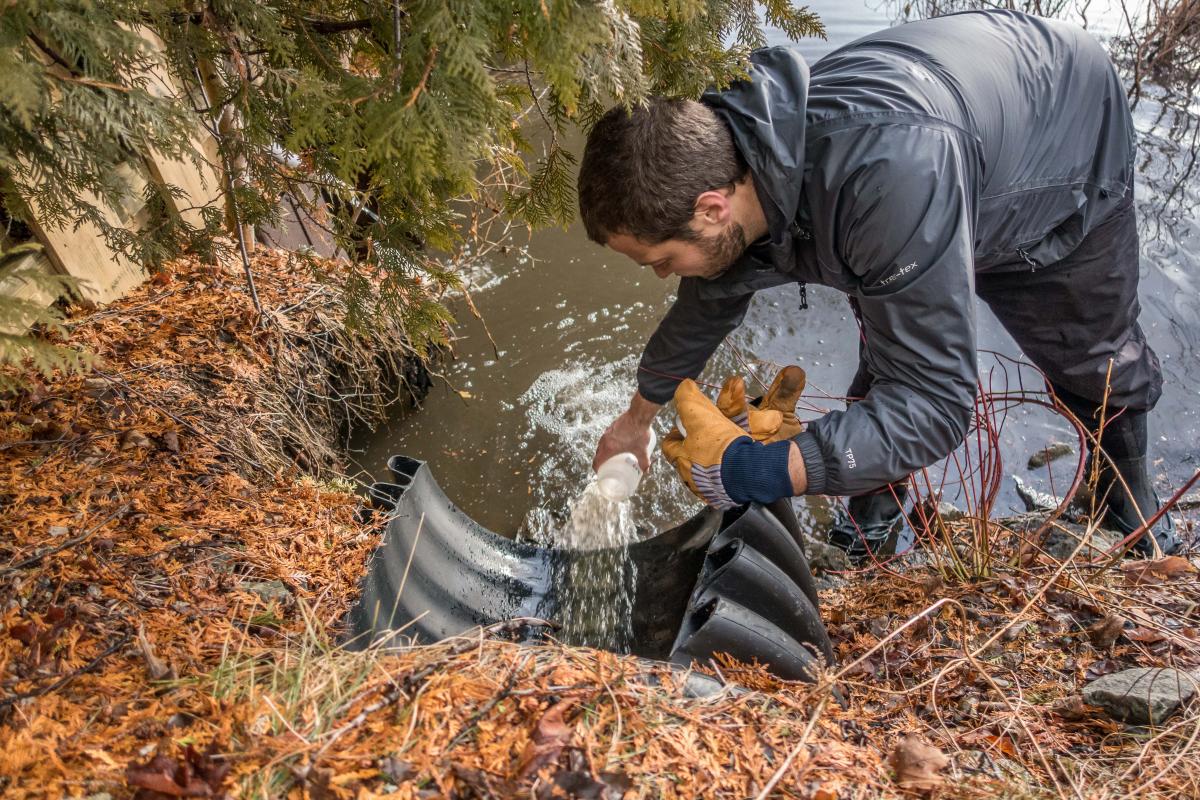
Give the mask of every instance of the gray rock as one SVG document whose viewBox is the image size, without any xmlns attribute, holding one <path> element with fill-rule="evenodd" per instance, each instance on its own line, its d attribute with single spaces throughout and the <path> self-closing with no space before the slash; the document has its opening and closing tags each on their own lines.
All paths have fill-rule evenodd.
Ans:
<svg viewBox="0 0 1200 800">
<path fill-rule="evenodd" d="M 48 530 L 48 535 L 55 537 L 61 537 L 67 535 L 70 529 L 66 526 L 51 526 Z"/>
<path fill-rule="evenodd" d="M 239 588 L 257 595 L 266 603 L 276 599 L 284 603 L 290 599 L 291 593 L 281 581 L 277 580 L 270 581 L 253 581 L 243 582 Z"/>
<path fill-rule="evenodd" d="M 959 522 L 966 518 L 966 513 L 951 503 L 939 500 L 935 505 L 932 498 L 928 498 L 919 505 L 915 505 L 908 513 L 909 525 L 916 531 L 923 531 L 927 523 L 931 527 L 936 527 L 938 519 L 945 524 Z"/>
<path fill-rule="evenodd" d="M 1063 442 L 1052 442 L 1047 446 L 1031 455 L 1026 466 L 1031 470 L 1040 468 L 1053 461 L 1068 455 L 1074 454 L 1075 450 L 1071 445 Z"/>
<path fill-rule="evenodd" d="M 1083 525 L 1067 522 L 1060 522 L 1048 533 L 1044 546 L 1046 553 L 1060 561 L 1070 556 L 1075 551 L 1087 530 Z M 1121 534 L 1104 528 L 1096 528 L 1088 542 L 1079 552 L 1077 558 L 1088 561 L 1112 556 L 1111 550 L 1124 538 Z"/>
<path fill-rule="evenodd" d="M 1158 724 L 1169 717 L 1195 693 L 1196 679 L 1181 671 L 1168 668 L 1134 668 L 1106 675 L 1088 684 L 1083 691 L 1083 699 L 1087 704 L 1102 707 L 1114 719 L 1135 724 Z"/>
<path fill-rule="evenodd" d="M 1016 493 L 1025 505 L 1027 511 L 1052 511 L 1061 504 L 1061 498 L 1039 490 L 1028 484 L 1018 475 L 1012 475 Z"/>
<path fill-rule="evenodd" d="M 814 572 L 818 574 L 831 571 L 841 571 L 850 569 L 849 559 L 844 551 L 837 547 L 811 538 L 806 538 L 805 547 L 810 566 Z"/>
<path fill-rule="evenodd" d="M 1060 518 L 1047 534 L 1043 547 L 1047 554 L 1060 561 L 1068 557 L 1076 548 L 1087 530 L 1086 526 Z M 1120 534 L 1106 529 L 1096 529 L 1088 543 L 1081 549 L 1077 558 L 1084 560 L 1094 560 L 1110 555 L 1109 551 L 1123 538 Z M 997 520 L 997 524 L 1016 533 L 1033 533 L 1045 522 L 1046 514 L 1041 512 L 1030 512 Z"/>
<path fill-rule="evenodd" d="M 814 574 L 814 585 L 818 592 L 822 592 L 841 588 L 847 584 L 847 580 L 843 577 L 830 573 L 824 574 Z"/>
<path fill-rule="evenodd" d="M 941 501 L 937 503 L 937 513 L 943 522 L 953 522 L 961 520 L 966 517 L 966 513 L 949 502 Z"/>
<path fill-rule="evenodd" d="M 708 698 L 715 697 L 727 692 L 737 693 L 738 687 L 723 684 L 711 677 L 703 674 L 689 671 L 684 679 L 682 691 L 684 697 L 693 698 Z"/>
</svg>

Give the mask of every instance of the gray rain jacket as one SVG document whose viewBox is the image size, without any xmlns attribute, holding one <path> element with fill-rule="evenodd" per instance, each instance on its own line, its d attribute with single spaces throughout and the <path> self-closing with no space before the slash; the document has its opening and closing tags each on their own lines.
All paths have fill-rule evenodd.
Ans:
<svg viewBox="0 0 1200 800">
<path fill-rule="evenodd" d="M 974 274 L 992 270 L 1035 269 L 1064 257 L 1120 201 L 1133 179 L 1134 134 L 1123 88 L 1102 46 L 1074 25 L 1003 11 L 969 12 L 899 26 L 864 37 L 824 57 L 810 70 L 797 52 L 783 46 L 754 52 L 750 80 L 701 98 L 730 124 L 737 146 L 749 165 L 770 229 L 732 268 L 712 280 L 681 278 L 677 299 L 646 346 L 639 371 L 639 393 L 655 403 L 670 400 L 680 376 L 696 377 L 726 335 L 741 323 L 753 292 L 792 281 L 834 286 L 856 300 L 861 312 L 865 362 L 874 380 L 866 399 L 820 417 L 796 438 L 807 468 L 809 494 L 855 494 L 869 491 L 944 457 L 961 442 L 970 424 L 976 387 Z"/>
</svg>

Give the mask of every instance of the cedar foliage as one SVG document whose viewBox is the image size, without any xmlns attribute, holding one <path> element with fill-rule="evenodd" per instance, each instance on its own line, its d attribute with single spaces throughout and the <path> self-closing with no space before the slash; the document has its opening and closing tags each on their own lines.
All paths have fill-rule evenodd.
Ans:
<svg viewBox="0 0 1200 800">
<path fill-rule="evenodd" d="M 5 5 L 0 24 L 0 195 L 11 218 L 61 226 L 89 219 L 110 243 L 151 268 L 185 247 L 203 251 L 217 233 L 277 220 L 281 197 L 289 195 L 353 257 L 341 271 L 325 275 L 346 289 L 353 325 L 381 318 L 397 319 L 419 350 L 441 338 L 449 315 L 437 298 L 459 281 L 444 257 L 470 236 L 487 237 L 492 223 L 567 224 L 574 215 L 574 157 L 563 143 L 571 126 L 590 124 L 614 101 L 634 105 L 650 93 L 695 97 L 708 85 L 725 85 L 743 72 L 750 49 L 763 43 L 760 13 L 753 0 L 191 0 L 177 4 L 143 0 L 32 0 Z M 199 122 L 215 135 L 227 182 L 223 208 L 206 208 L 199 227 L 171 217 L 162 201 L 172 186 L 147 189 L 153 223 L 139 236 L 107 224 L 99 208 L 118 203 L 128 189 L 115 178 L 120 163 L 151 148 L 179 158 L 202 159 L 188 135 Z M 793 37 L 824 35 L 816 16 L 783 0 L 760 4 L 766 19 Z M 156 66 L 166 66 L 182 89 L 182 97 L 156 97 L 146 75 Z M 161 50 L 148 45 L 147 30 L 165 42 Z M 14 349 L 0 345 L 0 362 L 14 359 Z"/>
<path fill-rule="evenodd" d="M 64 333 L 61 317 L 55 309 L 35 300 L 16 296 L 0 297 L 0 363 L 26 363 L 35 371 L 47 376 L 57 369 L 77 371 L 89 363 L 88 355 L 42 338 L 15 333 L 33 327 L 54 334 Z M 49 275 L 30 266 L 25 256 L 40 249 L 36 243 L 30 241 L 8 247 L 0 237 L 0 284 L 13 287 L 29 284 L 53 297 L 72 290 L 75 283 L 67 276 Z M 9 374 L 0 372 L 0 392 L 17 388 L 20 382 Z"/>
</svg>

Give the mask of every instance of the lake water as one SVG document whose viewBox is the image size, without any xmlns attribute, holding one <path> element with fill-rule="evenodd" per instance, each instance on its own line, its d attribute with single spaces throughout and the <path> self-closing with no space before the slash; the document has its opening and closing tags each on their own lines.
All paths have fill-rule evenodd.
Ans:
<svg viewBox="0 0 1200 800">
<path fill-rule="evenodd" d="M 384 478 L 386 457 L 397 452 L 428 461 L 448 496 L 480 523 L 502 534 L 542 533 L 565 521 L 570 503 L 588 483 L 594 445 L 607 423 L 624 409 L 634 386 L 634 369 L 643 344 L 669 306 L 676 280 L 660 281 L 649 271 L 588 241 L 580 225 L 535 233 L 524 252 L 498 256 L 471 277 L 474 299 L 500 351 L 495 353 L 482 325 L 460 308 L 455 360 L 446 364 L 422 411 L 402 414 L 378 431 L 357 437 L 357 460 L 364 474 Z M 1200 333 L 1200 193 L 1194 178 L 1171 190 L 1190 158 L 1177 144 L 1153 100 L 1144 98 L 1134 113 L 1142 136 L 1137 194 L 1143 216 L 1142 323 L 1163 364 L 1166 380 L 1163 398 L 1151 419 L 1152 449 L 1160 493 L 1190 476 L 1200 465 L 1200 358 L 1196 357 Z M 839 404 L 821 395 L 841 396 L 856 367 L 856 327 L 843 295 L 822 287 L 808 287 L 809 310 L 800 311 L 795 285 L 759 293 L 744 323 L 712 361 L 706 376 L 711 383 L 748 366 L 768 383 L 776 366 L 796 362 L 808 372 L 809 390 L 802 419 Z M 1045 411 L 1018 409 L 1007 415 L 1001 443 L 1006 473 L 1018 473 L 1043 490 L 1063 486 L 1070 464 L 1058 461 L 1052 474 L 1026 471 L 1027 457 L 1053 440 L 1070 440 L 1068 427 Z M 808 40 L 797 45 L 811 63 L 835 47 L 894 22 L 895 9 L 885 3 L 809 2 L 824 21 L 830 41 Z M 661 530 L 684 519 L 700 508 L 659 455 L 633 503 L 633 518 L 644 531 Z M 981 303 L 979 347 L 1019 356 L 1016 346 Z M 795 500 L 803 524 L 818 528 L 828 519 L 827 499 Z M 1020 506 L 1007 477 L 998 509 Z M 995 360 L 982 356 L 985 386 Z M 1104 17 L 1092 13 L 1091 28 L 1105 30 Z M 771 32 L 772 44 L 784 41 L 779 32 Z M 667 420 L 659 418 L 660 440 Z"/>
</svg>

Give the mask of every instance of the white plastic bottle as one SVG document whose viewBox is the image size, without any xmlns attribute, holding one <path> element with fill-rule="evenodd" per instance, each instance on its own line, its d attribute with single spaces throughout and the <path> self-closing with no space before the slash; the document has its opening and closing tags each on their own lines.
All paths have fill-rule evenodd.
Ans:
<svg viewBox="0 0 1200 800">
<path fill-rule="evenodd" d="M 635 492 L 643 474 L 636 455 L 631 452 L 623 452 L 608 458 L 597 470 L 597 483 L 599 492 L 610 500 L 619 502 L 629 499 Z M 648 461 L 656 444 L 655 432 L 651 429 L 647 455 Z"/>
</svg>

